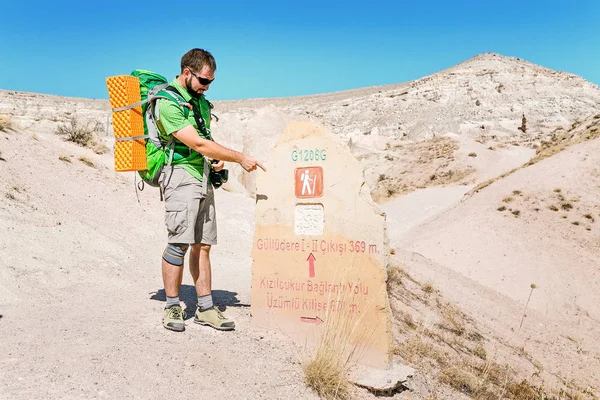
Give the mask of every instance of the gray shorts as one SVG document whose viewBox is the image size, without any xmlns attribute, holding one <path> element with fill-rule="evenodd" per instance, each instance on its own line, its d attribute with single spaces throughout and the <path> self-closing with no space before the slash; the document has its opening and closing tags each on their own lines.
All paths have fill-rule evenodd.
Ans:
<svg viewBox="0 0 600 400">
<path fill-rule="evenodd" d="M 168 233 L 168 243 L 193 244 L 205 244 L 212 245 L 217 244 L 217 228 L 213 186 L 209 184 L 204 196 L 202 192 L 203 184 L 181 167 L 164 167 L 160 180 L 164 190 L 165 214 L 165 223 Z"/>
</svg>

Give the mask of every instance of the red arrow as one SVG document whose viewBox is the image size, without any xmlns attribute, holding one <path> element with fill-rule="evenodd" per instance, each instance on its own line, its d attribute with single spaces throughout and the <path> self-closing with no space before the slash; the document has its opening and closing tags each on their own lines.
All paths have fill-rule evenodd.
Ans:
<svg viewBox="0 0 600 400">
<path fill-rule="evenodd" d="M 318 326 L 324 322 L 322 319 L 317 316 L 318 317 L 301 317 L 301 322 L 314 324 Z"/>
<path fill-rule="evenodd" d="M 310 278 L 314 278 L 315 276 L 314 263 L 316 259 L 312 253 L 311 252 L 307 259 L 309 262 L 309 276 Z"/>
</svg>

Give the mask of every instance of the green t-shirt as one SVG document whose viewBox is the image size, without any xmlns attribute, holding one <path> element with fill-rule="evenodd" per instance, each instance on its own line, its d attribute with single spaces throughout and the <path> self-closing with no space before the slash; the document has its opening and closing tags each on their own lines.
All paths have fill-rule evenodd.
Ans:
<svg viewBox="0 0 600 400">
<path fill-rule="evenodd" d="M 192 110 L 190 110 L 187 119 L 181 106 L 175 102 L 165 99 L 160 99 L 158 102 L 158 118 L 157 123 L 160 134 L 162 140 L 167 141 L 170 139 L 172 134 L 190 125 L 192 125 L 200 136 L 204 137 L 198 127 Z M 175 153 L 172 161 L 172 165 L 179 165 L 202 182 L 204 163 L 204 156 L 188 147 L 180 141 L 175 138 Z M 212 140 L 210 128 L 210 105 L 203 95 L 197 99 L 192 97 L 179 83 L 175 77 L 169 84 L 176 88 L 181 96 L 188 102 L 192 104 L 201 111 L 209 139 Z"/>
</svg>

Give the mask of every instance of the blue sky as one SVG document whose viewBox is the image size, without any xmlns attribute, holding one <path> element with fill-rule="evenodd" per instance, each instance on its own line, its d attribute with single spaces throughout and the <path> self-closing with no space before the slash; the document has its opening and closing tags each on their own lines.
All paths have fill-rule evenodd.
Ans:
<svg viewBox="0 0 600 400">
<path fill-rule="evenodd" d="M 178 74 L 180 58 L 189 48 L 198 47 L 211 51 L 217 60 L 218 70 L 207 97 L 216 100 L 304 95 L 409 81 L 447 68 L 480 53 L 492 52 L 519 57 L 544 66 L 577 74 L 596 84 L 600 84 L 600 1 L 512 1 L 407 1 L 334 2 L 306 0 L 293 2 L 279 1 L 187 1 L 181 2 L 129 1 L 8 1 L 2 3 L 0 30 L 0 89 L 15 90 L 90 98 L 108 98 L 104 79 L 109 76 L 130 73 L 133 68 L 149 69 L 171 78 Z M 154 15 L 142 15 L 141 4 L 155 11 Z"/>
</svg>

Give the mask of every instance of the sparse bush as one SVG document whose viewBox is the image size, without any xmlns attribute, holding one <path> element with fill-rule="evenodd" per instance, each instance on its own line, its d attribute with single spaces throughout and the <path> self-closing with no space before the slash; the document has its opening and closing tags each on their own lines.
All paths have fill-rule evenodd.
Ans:
<svg viewBox="0 0 600 400">
<path fill-rule="evenodd" d="M 501 206 L 496 209 L 499 211 L 505 211 L 506 209 L 506 207 L 505 206 Z"/>
<path fill-rule="evenodd" d="M 573 207 L 573 205 L 569 202 L 564 202 L 561 204 L 561 208 L 566 211 L 568 211 L 572 209 Z"/>
<path fill-rule="evenodd" d="M 584 215 L 584 217 L 592 222 L 594 222 L 595 221 L 593 215 L 590 213 L 588 213 Z"/>
<path fill-rule="evenodd" d="M 578 221 L 573 221 L 572 224 L 576 226 L 580 225 L 580 222 Z"/>
<path fill-rule="evenodd" d="M 520 215 L 520 211 L 518 210 L 513 210 L 512 213 L 513 215 L 518 216 Z"/>
<path fill-rule="evenodd" d="M 71 118 L 70 123 L 59 125 L 56 130 L 57 134 L 65 137 L 65 140 L 72 142 L 84 147 L 93 147 L 99 144 L 98 143 L 97 134 L 102 133 L 103 125 L 98 121 L 88 121 L 84 123 L 80 122 L 78 118 L 75 116 Z"/>
<path fill-rule="evenodd" d="M 470 157 L 477 157 L 477 154 L 474 152 L 472 152 L 467 155 Z"/>
<path fill-rule="evenodd" d="M 62 160 L 60 161 L 71 163 L 71 158 L 69 156 L 61 155 L 59 156 L 59 160 Z"/>
<path fill-rule="evenodd" d="M 520 195 L 523 193 L 519 190 L 513 190 L 513 195 Z"/>
<path fill-rule="evenodd" d="M 13 128 L 11 115 L 5 114 L 0 114 L 0 131 L 5 131 L 12 130 Z"/>
<path fill-rule="evenodd" d="M 421 289 L 426 293 L 431 293 L 433 292 L 433 288 L 432 284 L 428 282 L 423 285 Z"/>
<path fill-rule="evenodd" d="M 479 345 L 474 349 L 473 354 L 483 360 L 486 360 L 487 356 L 487 353 L 484 347 L 480 345 Z"/>
<path fill-rule="evenodd" d="M 548 208 L 553 211 L 558 211 L 559 209 L 554 205 L 552 205 Z"/>
<path fill-rule="evenodd" d="M 558 188 L 554 189 L 554 192 L 559 193 L 562 191 L 561 188 Z"/>
<path fill-rule="evenodd" d="M 522 123 L 520 127 L 518 129 L 522 131 L 524 133 L 526 133 L 527 125 L 526 127 L 527 121 L 525 114 L 523 112 L 522 117 Z"/>
<path fill-rule="evenodd" d="M 393 268 L 388 269 L 388 278 L 387 282 L 388 288 L 392 286 L 398 285 L 402 285 L 402 278 L 407 275 L 406 274 L 402 269 L 397 267 L 393 267 Z"/>
<path fill-rule="evenodd" d="M 502 201 L 506 203 L 509 203 L 513 201 L 513 198 L 509 196 L 505 197 Z"/>
</svg>

